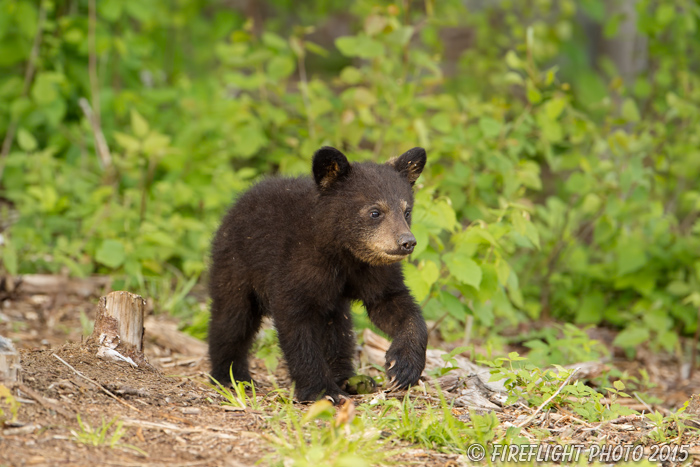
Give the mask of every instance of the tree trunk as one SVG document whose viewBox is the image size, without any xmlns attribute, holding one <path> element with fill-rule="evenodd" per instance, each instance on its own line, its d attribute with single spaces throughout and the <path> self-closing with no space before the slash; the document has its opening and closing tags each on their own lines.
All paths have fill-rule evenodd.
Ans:
<svg viewBox="0 0 700 467">
<path fill-rule="evenodd" d="M 93 332 L 88 341 L 99 345 L 98 356 L 109 359 L 126 361 L 135 366 L 142 364 L 148 364 L 143 354 L 144 317 L 145 301 L 141 296 L 123 291 L 116 291 L 100 298 Z"/>
</svg>

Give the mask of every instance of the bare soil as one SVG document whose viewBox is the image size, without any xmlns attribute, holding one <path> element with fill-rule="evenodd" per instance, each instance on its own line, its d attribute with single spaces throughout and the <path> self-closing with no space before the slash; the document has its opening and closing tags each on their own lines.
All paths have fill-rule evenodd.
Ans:
<svg viewBox="0 0 700 467">
<path fill-rule="evenodd" d="M 205 383 L 208 364 L 200 346 L 190 354 L 176 352 L 164 342 L 149 341 L 146 328 L 146 355 L 151 365 L 135 368 L 124 362 L 109 362 L 95 357 L 96 349 L 84 342 L 85 324 L 93 319 L 98 297 L 104 291 L 96 290 L 91 294 L 0 292 L 0 334 L 13 340 L 20 351 L 22 381 L 13 392 L 21 404 L 15 423 L 5 423 L 0 440 L 0 466 L 96 466 L 229 466 L 270 464 L 273 451 L 265 437 L 269 430 L 266 411 L 236 410 L 220 405 L 222 398 Z M 582 422 L 562 409 L 556 413 L 540 413 L 525 436 L 531 436 L 537 428 L 547 428 L 558 442 L 607 443 L 638 442 L 652 427 L 638 418 L 623 419 L 601 425 Z M 612 363 L 617 369 L 638 375 L 643 368 L 657 386 L 653 391 L 663 402 L 651 407 L 664 413 L 682 406 L 694 392 L 700 392 L 700 371 L 691 378 L 683 377 L 687 371 L 677 359 L 642 351 L 636 360 L 615 359 Z M 77 416 L 94 428 L 114 419 L 122 423 L 124 433 L 115 447 L 86 445 L 75 440 L 74 433 L 80 431 Z M 464 458 L 401 443 L 404 452 L 394 459 L 398 465 L 465 466 Z M 516 404 L 497 414 L 502 424 L 516 425 L 535 411 Z M 264 395 L 270 388 L 262 362 L 253 360 L 252 372 Z M 690 462 L 700 466 L 700 451 L 696 437 Z M 282 365 L 276 376 L 280 384 L 289 384 Z M 467 409 L 454 408 L 453 412 L 456 417 L 469 417 Z M 355 403 L 360 404 L 370 396 L 356 396 Z"/>
</svg>

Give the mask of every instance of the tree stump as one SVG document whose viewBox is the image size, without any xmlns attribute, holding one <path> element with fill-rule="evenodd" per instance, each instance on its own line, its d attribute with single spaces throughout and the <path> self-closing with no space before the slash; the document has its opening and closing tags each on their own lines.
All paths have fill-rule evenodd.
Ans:
<svg viewBox="0 0 700 467">
<path fill-rule="evenodd" d="M 144 319 L 145 301 L 141 296 L 124 291 L 116 291 L 110 293 L 99 300 L 93 332 L 87 342 L 99 345 L 97 356 L 108 359 L 125 361 L 135 366 L 148 363 L 143 353 Z"/>
<path fill-rule="evenodd" d="M 12 343 L 9 339 L 0 336 L 0 382 L 7 384 L 17 382 L 19 378 L 20 362 L 20 358 L 19 354 L 15 349 Z"/>
</svg>

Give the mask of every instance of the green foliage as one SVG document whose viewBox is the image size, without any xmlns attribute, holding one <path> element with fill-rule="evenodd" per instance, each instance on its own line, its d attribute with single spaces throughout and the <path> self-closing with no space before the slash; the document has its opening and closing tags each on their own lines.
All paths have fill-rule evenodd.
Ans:
<svg viewBox="0 0 700 467">
<path fill-rule="evenodd" d="M 121 420 L 118 423 L 116 417 L 107 423 L 103 418 L 101 425 L 93 428 L 86 422 L 83 422 L 79 414 L 77 414 L 77 418 L 79 429 L 70 431 L 73 440 L 80 443 L 92 446 L 107 446 L 111 448 L 119 448 L 132 450 L 144 456 L 148 456 L 146 452 L 135 446 L 129 444 L 121 443 L 120 440 L 125 434 L 125 429 L 123 429 Z M 113 426 L 114 428 L 110 436 L 108 433 Z"/>
<path fill-rule="evenodd" d="M 11 390 L 3 384 L 0 384 L 0 425 L 4 425 L 8 422 L 15 422 L 21 405 L 19 401 L 13 396 Z"/>
<path fill-rule="evenodd" d="M 375 398 L 365 410 L 369 412 L 379 410 L 374 420 L 377 427 L 411 443 L 417 443 L 426 448 L 446 452 L 465 454 L 470 443 L 490 444 L 496 436 L 496 429 L 499 423 L 498 419 L 494 413 L 489 413 L 482 416 L 471 412 L 469 422 L 457 418 L 453 415 L 451 406 L 438 389 L 439 399 L 437 404 L 433 404 L 430 400 L 425 403 L 421 403 L 407 394 L 403 400 Z"/>
<path fill-rule="evenodd" d="M 268 372 L 272 374 L 276 371 L 279 362 L 282 357 L 278 339 L 277 331 L 271 328 L 263 330 L 255 341 L 253 351 L 256 357 L 263 361 Z"/>
<path fill-rule="evenodd" d="M 207 385 L 224 398 L 224 401 L 220 404 L 245 409 L 249 407 L 254 410 L 260 409 L 260 405 L 256 395 L 255 385 L 247 381 L 235 381 L 232 372 L 232 368 L 230 368 L 229 377 L 232 382 L 232 387 L 233 391 L 218 381 L 208 376 L 213 381 L 214 385 Z M 252 392 L 249 397 L 246 391 L 248 389 Z"/>
<path fill-rule="evenodd" d="M 383 464 L 395 452 L 387 449 L 387 441 L 382 439 L 382 432 L 371 424 L 371 420 L 363 416 L 356 416 L 354 405 L 350 401 L 338 410 L 327 400 L 321 400 L 311 405 L 304 413 L 288 399 L 281 407 L 269 423 L 273 433 L 262 435 L 275 449 L 275 453 L 267 457 L 275 465 L 287 465 L 310 466 L 324 465 L 333 466 L 366 466 Z"/>
<path fill-rule="evenodd" d="M 585 420 L 592 422 L 598 422 L 638 413 L 616 402 L 618 397 L 631 397 L 622 391 L 626 387 L 622 381 L 615 381 L 612 388 L 606 388 L 611 397 L 611 402 L 605 406 L 602 402 L 604 394 L 595 390 L 581 381 L 569 382 L 569 377 L 574 370 L 568 370 L 558 365 L 554 365 L 554 369 L 543 369 L 534 365 L 527 359 L 521 356 L 516 352 L 512 352 L 506 357 L 497 358 L 493 361 L 485 361 L 479 362 L 491 366 L 491 381 L 502 381 L 508 393 L 507 404 L 511 404 L 521 399 L 525 400 L 530 406 L 538 407 L 547 402 L 543 409 L 554 407 L 567 407 Z"/>
<path fill-rule="evenodd" d="M 351 4 L 348 34 L 322 47 L 309 38 L 328 15 L 348 8 L 344 2 L 322 1 L 301 5 L 279 0 L 269 3 L 277 16 L 260 26 L 222 3 L 202 1 L 97 2 L 95 30 L 90 29 L 89 2 L 0 0 L 0 135 L 16 127 L 16 135 L 2 166 L 1 195 L 20 214 L 16 219 L 3 202 L 0 206 L 2 268 L 11 273 L 58 272 L 75 275 L 114 274 L 117 286 L 153 292 L 158 307 L 188 319 L 191 332 L 203 336 L 207 316 L 185 297 L 205 270 L 210 236 L 234 196 L 263 174 L 308 174 L 311 153 L 325 143 L 342 148 L 355 160 L 384 160 L 418 144 L 428 150 L 429 162 L 417 192 L 413 230 L 419 244 L 404 270 L 409 286 L 430 320 L 441 320 L 443 330 L 463 328 L 471 315 L 480 334 L 547 316 L 579 325 L 605 323 L 622 329 L 614 344 L 632 353 L 640 343 L 649 342 L 653 349 L 672 350 L 698 326 L 694 309 L 700 305 L 700 193 L 694 182 L 699 179 L 700 97 L 698 7 L 693 2 L 644 0 L 635 3 L 637 32 L 646 43 L 647 65 L 631 78 L 604 55 L 588 56 L 591 45 L 580 15 L 602 29 L 606 40 L 620 36 L 621 14 L 608 14 L 608 1 L 483 2 L 468 11 L 461 0 L 417 3 L 360 0 Z M 597 356 L 596 346 L 579 352 L 549 334 L 528 342 L 540 363 Z M 466 28 L 473 40 L 458 60 L 442 35 L 447 27 Z M 79 102 L 88 97 L 111 154 L 98 150 L 95 133 Z M 564 337 L 584 338 L 566 327 Z"/>
<path fill-rule="evenodd" d="M 685 405 L 674 412 L 672 412 L 665 416 L 657 411 L 645 415 L 655 427 L 646 435 L 653 441 L 657 443 L 669 443 L 683 439 L 684 432 L 688 430 L 693 430 L 697 431 L 697 425 L 690 423 L 685 423 L 693 417 L 685 412 L 688 405 L 688 400 Z"/>
<path fill-rule="evenodd" d="M 601 342 L 589 338 L 585 330 L 568 323 L 563 326 L 554 326 L 545 328 L 538 332 L 530 335 L 530 339 L 524 342 L 524 346 L 529 348 L 528 360 L 538 366 L 545 366 L 555 364 L 565 365 L 589 361 L 599 361 L 604 357 L 608 356 L 609 351 Z"/>
</svg>

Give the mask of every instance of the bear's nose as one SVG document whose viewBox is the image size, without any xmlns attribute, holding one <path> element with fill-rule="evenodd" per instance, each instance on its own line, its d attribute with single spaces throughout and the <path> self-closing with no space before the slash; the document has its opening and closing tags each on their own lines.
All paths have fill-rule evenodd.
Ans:
<svg viewBox="0 0 700 467">
<path fill-rule="evenodd" d="M 404 253 L 410 254 L 413 250 L 417 243 L 415 237 L 410 233 L 404 234 L 400 236 L 398 241 L 401 249 Z"/>
</svg>

